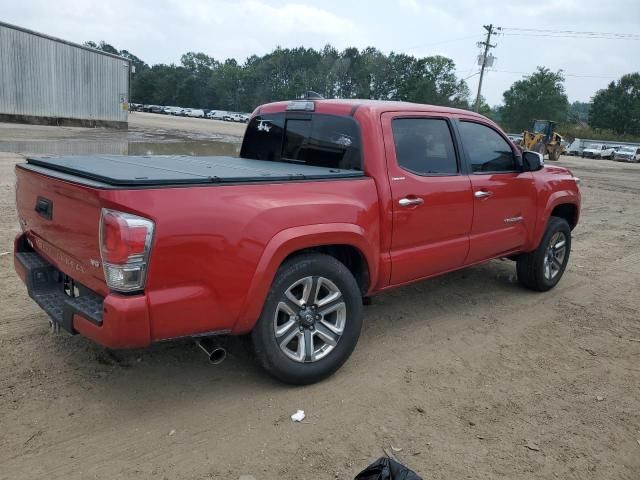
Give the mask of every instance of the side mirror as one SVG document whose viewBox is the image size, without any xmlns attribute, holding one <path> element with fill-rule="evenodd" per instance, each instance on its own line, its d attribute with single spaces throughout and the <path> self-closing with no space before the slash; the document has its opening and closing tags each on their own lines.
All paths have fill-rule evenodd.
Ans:
<svg viewBox="0 0 640 480">
<path fill-rule="evenodd" d="M 543 155 L 539 153 L 532 151 L 524 151 L 523 154 L 523 163 L 524 171 L 537 171 L 543 168 L 544 164 Z"/>
</svg>

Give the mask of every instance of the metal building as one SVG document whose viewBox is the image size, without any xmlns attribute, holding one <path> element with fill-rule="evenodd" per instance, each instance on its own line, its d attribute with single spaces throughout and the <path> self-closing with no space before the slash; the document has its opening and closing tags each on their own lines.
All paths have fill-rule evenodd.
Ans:
<svg viewBox="0 0 640 480">
<path fill-rule="evenodd" d="M 128 119 L 128 102 L 130 62 L 124 58 L 12 25 L 0 21 L 0 121 L 75 126 L 105 126 L 126 128 Z"/>
</svg>

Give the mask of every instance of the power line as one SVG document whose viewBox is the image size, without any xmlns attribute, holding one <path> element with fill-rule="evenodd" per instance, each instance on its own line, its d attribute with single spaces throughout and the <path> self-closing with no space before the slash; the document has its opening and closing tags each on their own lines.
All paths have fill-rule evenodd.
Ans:
<svg viewBox="0 0 640 480">
<path fill-rule="evenodd" d="M 578 38 L 599 39 L 622 40 L 640 40 L 640 34 L 619 32 L 597 32 L 591 31 L 569 30 L 541 29 L 517 27 L 504 27 L 505 32 L 504 35 L 515 36 L 527 36 L 540 37 L 538 36 L 561 38 Z M 510 33 L 512 32 L 521 32 L 519 33 Z"/>
<path fill-rule="evenodd" d="M 428 47 L 433 46 L 465 40 L 473 38 L 482 38 L 477 35 L 466 36 L 437 42 L 433 43 L 416 45 L 409 47 L 401 49 L 403 50 L 415 50 L 413 49 Z"/>
<path fill-rule="evenodd" d="M 596 39 L 615 40 L 619 40 L 640 41 L 640 36 L 636 37 L 610 36 L 581 35 L 565 35 L 547 34 L 543 33 L 539 34 L 527 33 L 505 33 L 502 35 L 509 36 L 538 37 L 553 38 L 565 38 L 588 39 Z"/>
<path fill-rule="evenodd" d="M 563 76 L 567 77 L 588 78 L 601 78 L 605 79 L 614 78 L 618 78 L 621 76 L 619 75 L 614 76 L 612 75 L 605 76 L 601 75 L 579 74 L 573 74 L 562 72 Z M 490 70 L 496 73 L 519 74 L 528 75 L 532 73 L 532 72 L 509 71 L 495 70 Z"/>
<path fill-rule="evenodd" d="M 556 33 L 579 34 L 602 35 L 615 35 L 636 36 L 640 36 L 640 34 L 629 33 L 619 32 L 600 32 L 577 30 L 566 30 L 544 29 L 529 28 L 517 27 L 503 27 L 502 30 L 511 30 L 522 31 L 537 32 Z"/>
</svg>

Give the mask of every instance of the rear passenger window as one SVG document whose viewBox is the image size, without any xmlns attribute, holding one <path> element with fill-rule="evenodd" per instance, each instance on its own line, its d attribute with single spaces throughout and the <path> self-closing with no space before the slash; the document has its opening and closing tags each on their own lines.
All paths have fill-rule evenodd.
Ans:
<svg viewBox="0 0 640 480">
<path fill-rule="evenodd" d="M 396 152 L 396 158 L 400 167 L 414 173 L 421 175 L 453 175 L 458 173 L 458 167 L 452 138 L 447 121 L 440 119 L 414 118 L 397 118 L 392 121 L 392 128 Z"/>
<path fill-rule="evenodd" d="M 247 127 L 241 150 L 240 157 L 272 161 L 284 161 L 331 168 L 362 170 L 361 161 L 360 132 L 358 126 L 353 118 L 321 114 L 293 114 L 278 113 L 255 116 Z"/>
<path fill-rule="evenodd" d="M 459 127 L 462 144 L 466 154 L 470 160 L 473 173 L 494 172 L 512 172 L 517 169 L 513 152 L 509 143 L 500 135 L 494 130 L 484 125 L 471 122 L 461 121 Z"/>
</svg>

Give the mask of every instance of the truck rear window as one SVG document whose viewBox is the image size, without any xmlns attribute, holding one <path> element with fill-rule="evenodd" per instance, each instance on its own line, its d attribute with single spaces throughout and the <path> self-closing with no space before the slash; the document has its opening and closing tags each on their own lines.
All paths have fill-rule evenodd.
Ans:
<svg viewBox="0 0 640 480">
<path fill-rule="evenodd" d="M 322 167 L 352 170 L 362 170 L 360 138 L 359 127 L 353 118 L 321 114 L 277 113 L 257 116 L 248 124 L 241 150 L 240 156 L 244 158 L 272 161 L 282 161 Z"/>
</svg>

